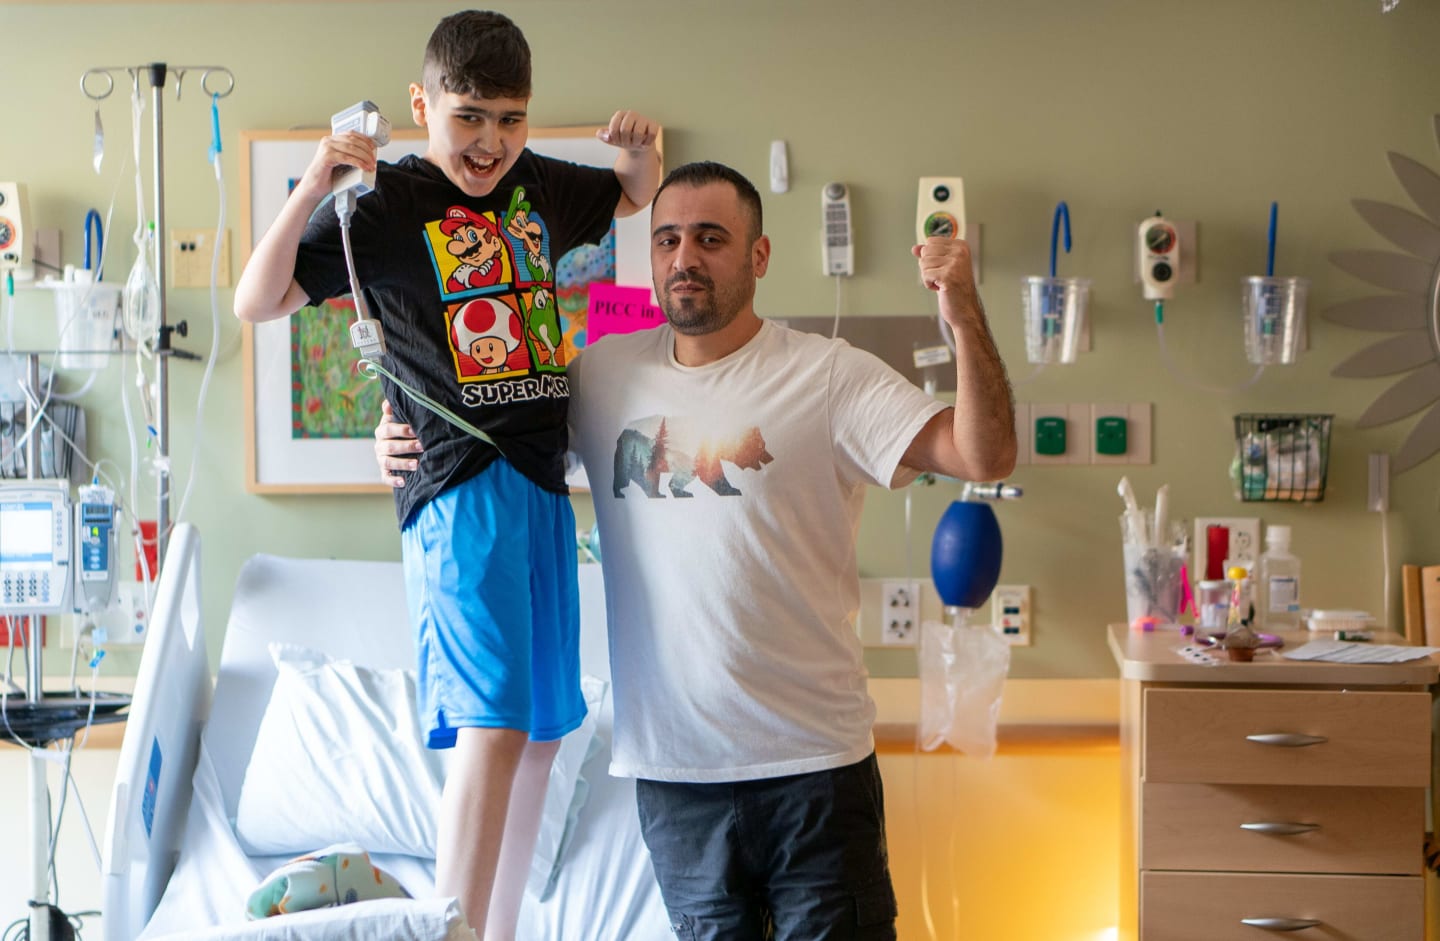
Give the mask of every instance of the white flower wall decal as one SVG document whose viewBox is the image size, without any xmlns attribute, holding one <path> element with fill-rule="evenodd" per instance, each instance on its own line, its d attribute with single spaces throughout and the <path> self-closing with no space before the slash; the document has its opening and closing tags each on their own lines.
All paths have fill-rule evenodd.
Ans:
<svg viewBox="0 0 1440 941">
<path fill-rule="evenodd" d="M 1334 252 L 1329 256 L 1332 264 L 1367 283 L 1392 293 L 1349 300 L 1326 309 L 1322 315 L 1329 321 L 1355 329 L 1394 334 L 1345 359 L 1331 371 L 1334 377 L 1369 378 L 1407 373 L 1372 403 L 1357 421 L 1357 428 L 1369 428 L 1393 422 L 1427 409 L 1393 456 L 1393 473 L 1409 470 L 1440 452 L 1440 175 L 1409 157 L 1389 151 L 1388 161 L 1400 184 L 1420 212 L 1383 202 L 1360 199 L 1351 202 L 1372 229 L 1403 252 L 1360 250 Z M 1440 115 L 1434 116 L 1434 129 L 1440 145 Z"/>
</svg>

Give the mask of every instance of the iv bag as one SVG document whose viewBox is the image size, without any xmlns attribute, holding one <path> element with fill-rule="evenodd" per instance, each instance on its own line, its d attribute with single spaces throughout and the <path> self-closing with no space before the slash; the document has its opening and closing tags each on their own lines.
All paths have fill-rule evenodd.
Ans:
<svg viewBox="0 0 1440 941">
<path fill-rule="evenodd" d="M 998 719 L 1004 680 L 1010 664 L 1010 645 L 1000 634 L 986 625 L 971 627 L 962 624 L 954 626 L 926 620 L 921 627 L 919 672 L 921 688 L 920 747 L 928 752 L 947 742 L 956 749 L 972 757 L 989 758 L 995 754 Z"/>
<path fill-rule="evenodd" d="M 159 329 L 160 306 L 159 288 L 149 262 L 155 236 L 152 224 L 127 278 L 122 297 L 123 322 L 127 336 L 138 345 L 153 344 Z"/>
</svg>

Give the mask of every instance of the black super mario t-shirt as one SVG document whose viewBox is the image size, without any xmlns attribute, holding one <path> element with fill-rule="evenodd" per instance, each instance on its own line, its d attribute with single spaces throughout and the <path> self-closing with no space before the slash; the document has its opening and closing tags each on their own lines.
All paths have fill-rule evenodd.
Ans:
<svg viewBox="0 0 1440 941">
<path fill-rule="evenodd" d="M 389 350 L 383 364 L 403 381 L 492 436 L 507 459 L 530 480 L 548 491 L 563 493 L 568 385 L 553 267 L 575 246 L 600 242 L 610 227 L 622 190 L 613 170 L 578 165 L 534 154 L 528 148 L 487 198 L 471 198 L 452 184 L 440 169 L 417 155 L 378 165 L 375 191 L 358 199 L 350 234 L 357 275 L 373 315 L 380 320 Z M 399 419 L 412 425 L 424 448 L 418 470 L 395 494 L 397 516 L 403 526 L 417 507 L 480 472 L 498 456 L 495 449 L 413 401 L 387 378 L 384 390 Z M 327 200 L 310 220 L 299 247 L 294 277 L 315 304 L 350 292 L 333 201 Z"/>
</svg>

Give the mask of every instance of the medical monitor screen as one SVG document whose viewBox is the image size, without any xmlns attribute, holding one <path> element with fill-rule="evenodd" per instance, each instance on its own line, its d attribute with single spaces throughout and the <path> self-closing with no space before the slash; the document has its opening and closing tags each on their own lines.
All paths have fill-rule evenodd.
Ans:
<svg viewBox="0 0 1440 941">
<path fill-rule="evenodd" d="M 0 568 L 47 566 L 53 561 L 54 541 L 53 505 L 48 502 L 17 502 L 13 503 L 0 503 Z"/>
</svg>

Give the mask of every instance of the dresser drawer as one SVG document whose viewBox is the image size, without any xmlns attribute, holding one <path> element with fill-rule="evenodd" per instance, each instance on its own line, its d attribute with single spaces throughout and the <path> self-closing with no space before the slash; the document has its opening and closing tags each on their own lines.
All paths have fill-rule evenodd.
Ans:
<svg viewBox="0 0 1440 941">
<path fill-rule="evenodd" d="M 1141 881 L 1140 941 L 1256 941 L 1269 937 L 1291 941 L 1419 941 L 1424 935 L 1424 886 L 1422 877 L 1298 875 L 1249 875 L 1197 873 L 1142 872 Z M 1244 919 L 1268 919 L 1264 924 L 1246 924 Z M 1300 927 L 1307 921 L 1317 922 L 1313 927 Z"/>
<path fill-rule="evenodd" d="M 1430 771 L 1430 697 L 1427 693 L 1163 688 L 1150 688 L 1144 692 L 1142 775 L 1146 782 L 1426 787 Z"/>
<path fill-rule="evenodd" d="M 1140 867 L 1149 870 L 1174 870 L 1421 875 L 1426 792 L 1420 788 L 1366 788 L 1148 783 L 1144 784 Z"/>
</svg>

